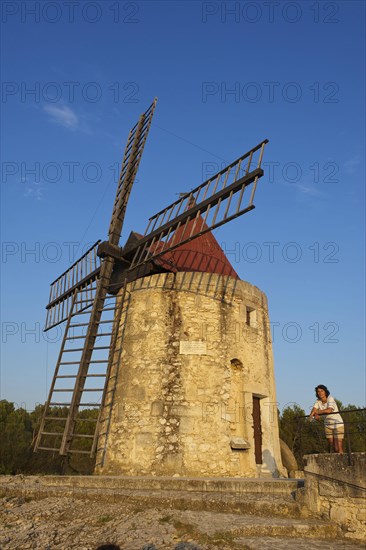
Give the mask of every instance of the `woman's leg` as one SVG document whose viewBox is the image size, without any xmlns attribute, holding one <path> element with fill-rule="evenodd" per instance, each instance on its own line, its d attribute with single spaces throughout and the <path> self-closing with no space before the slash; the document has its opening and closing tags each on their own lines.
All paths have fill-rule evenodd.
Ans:
<svg viewBox="0 0 366 550">
<path fill-rule="evenodd" d="M 335 447 L 335 442 L 334 438 L 336 434 L 335 434 L 333 429 L 331 427 L 327 426 L 325 426 L 325 433 L 327 440 L 329 444 L 329 452 L 332 452 Z"/>
<path fill-rule="evenodd" d="M 344 428 L 343 424 L 336 424 L 335 428 L 334 429 L 334 435 L 333 433 L 334 439 L 334 443 L 336 452 L 340 454 L 343 454 L 343 446 Z"/>
<path fill-rule="evenodd" d="M 335 440 L 335 446 L 336 452 L 340 453 L 338 454 L 343 454 L 343 440 L 336 437 Z"/>
</svg>

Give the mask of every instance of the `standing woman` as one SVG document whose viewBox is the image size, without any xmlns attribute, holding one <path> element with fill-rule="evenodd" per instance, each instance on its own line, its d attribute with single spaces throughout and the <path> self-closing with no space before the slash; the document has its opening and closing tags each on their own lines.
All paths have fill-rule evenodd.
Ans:
<svg viewBox="0 0 366 550">
<path fill-rule="evenodd" d="M 313 416 L 316 420 L 320 420 L 320 415 L 324 415 L 325 433 L 329 443 L 334 450 L 338 453 L 343 454 L 344 425 L 343 420 L 340 414 L 338 414 L 338 407 L 334 399 L 331 395 L 327 387 L 323 385 L 318 385 L 315 389 L 317 399 L 309 416 L 310 421 Z M 327 414 L 333 412 L 336 414 Z"/>
</svg>

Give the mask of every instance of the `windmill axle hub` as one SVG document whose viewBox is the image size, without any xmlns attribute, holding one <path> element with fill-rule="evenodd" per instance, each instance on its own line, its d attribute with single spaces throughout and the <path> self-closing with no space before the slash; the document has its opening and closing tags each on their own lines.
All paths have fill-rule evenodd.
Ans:
<svg viewBox="0 0 366 550">
<path fill-rule="evenodd" d="M 122 262 L 129 266 L 130 262 L 123 257 L 123 249 L 120 247 L 112 244 L 108 241 L 104 241 L 99 244 L 97 251 L 97 254 L 99 258 L 111 257 L 119 262 Z"/>
</svg>

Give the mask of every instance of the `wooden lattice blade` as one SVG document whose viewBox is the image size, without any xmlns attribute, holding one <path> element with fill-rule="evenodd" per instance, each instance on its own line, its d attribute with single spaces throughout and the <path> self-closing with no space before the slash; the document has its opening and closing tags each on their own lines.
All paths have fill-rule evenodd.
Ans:
<svg viewBox="0 0 366 550">
<path fill-rule="evenodd" d="M 51 284 L 49 304 L 46 306 L 47 312 L 45 331 L 49 330 L 67 319 L 70 312 L 73 294 L 80 289 L 90 290 L 90 296 L 80 308 L 86 308 L 91 306 L 93 302 L 95 286 L 100 274 L 101 260 L 98 254 L 99 240 L 78 260 L 67 270 Z M 146 111 L 140 116 L 138 121 L 130 131 L 125 149 L 108 235 L 108 243 L 114 247 L 118 245 L 122 229 L 127 204 L 139 165 L 151 123 L 157 101 L 156 97 Z"/>
<path fill-rule="evenodd" d="M 87 250 L 77 261 L 54 281 L 50 284 L 50 294 L 48 306 L 46 306 L 47 312 L 46 322 L 44 330 L 46 331 L 56 326 L 67 319 L 71 310 L 72 304 L 72 299 L 75 291 L 83 289 L 84 298 L 84 302 L 78 306 L 78 312 L 92 305 L 94 296 L 93 294 L 99 273 L 101 261 L 97 254 L 98 246 L 101 241 L 97 241 L 94 245 Z"/>
<path fill-rule="evenodd" d="M 149 131 L 157 100 L 156 97 L 147 110 L 141 115 L 137 124 L 131 129 L 125 150 L 120 175 L 117 191 L 112 214 L 108 235 L 109 235 L 108 242 L 114 245 L 118 245 L 120 238 L 127 204 L 132 187 L 139 165 L 144 147 Z"/>
<path fill-rule="evenodd" d="M 105 256 L 116 254 L 113 258 L 117 259 L 119 250 L 120 260 L 124 259 L 126 272 L 137 273 L 139 268 L 148 262 L 160 257 L 169 263 L 169 252 L 205 233 L 214 229 L 253 209 L 253 203 L 258 179 L 264 174 L 261 165 L 264 149 L 269 140 L 265 140 L 251 150 L 187 194 L 150 218 L 148 227 L 143 238 L 121 250 L 111 240 L 106 243 Z M 89 269 L 89 274 L 77 283 L 71 284 L 75 277 L 75 273 L 80 271 L 79 262 L 84 261 L 83 257 L 53 283 L 45 331 L 55 326 L 67 318 L 73 292 L 82 285 L 84 289 L 92 288 L 100 273 L 100 259 L 97 252 L 102 245 L 97 243 L 87 252 L 97 259 L 98 265 L 93 264 L 94 270 Z M 126 180 L 116 193 L 122 200 L 116 199 L 114 213 L 120 208 L 125 209 L 125 201 L 129 194 L 128 184 L 132 179 Z M 245 191 L 251 185 L 251 192 L 246 204 L 242 205 Z M 136 150 L 138 154 L 141 141 L 147 137 L 141 133 Z M 116 228 L 122 221 L 114 222 L 113 215 L 111 225 Z M 151 118 L 153 111 L 153 103 L 147 111 Z M 142 127 L 146 129 L 148 123 L 142 118 Z M 127 174 L 127 168 L 123 168 L 121 174 Z M 131 151 L 129 144 L 127 148 Z"/>
<path fill-rule="evenodd" d="M 253 202 L 258 179 L 264 175 L 261 166 L 264 148 L 268 140 L 264 141 L 183 197 L 159 212 L 149 220 L 149 224 L 144 236 L 134 248 L 124 249 L 124 256 L 131 260 L 130 270 L 135 269 L 146 262 L 163 255 L 207 232 L 212 230 L 255 208 Z M 250 195 L 246 204 L 242 205 L 245 189 L 252 185 Z"/>
</svg>

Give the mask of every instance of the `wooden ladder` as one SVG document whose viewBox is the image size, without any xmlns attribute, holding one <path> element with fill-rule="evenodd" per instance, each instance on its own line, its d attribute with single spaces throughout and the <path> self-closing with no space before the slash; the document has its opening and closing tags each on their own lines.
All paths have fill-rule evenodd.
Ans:
<svg viewBox="0 0 366 550">
<path fill-rule="evenodd" d="M 70 453 L 87 454 L 91 457 L 95 456 L 98 446 L 97 441 L 100 433 L 105 449 L 118 373 L 118 366 L 122 348 L 123 328 L 118 328 L 123 314 L 126 319 L 126 301 L 129 302 L 130 296 L 125 287 L 120 295 L 106 297 L 99 318 L 95 321 L 92 342 L 88 336 L 92 313 L 96 306 L 98 280 L 94 285 L 77 290 L 73 297 L 71 309 L 67 321 L 59 355 L 48 398 L 45 405 L 34 449 L 57 452 L 63 455 Z M 81 370 L 81 359 L 85 351 L 89 351 L 87 365 Z"/>
</svg>

